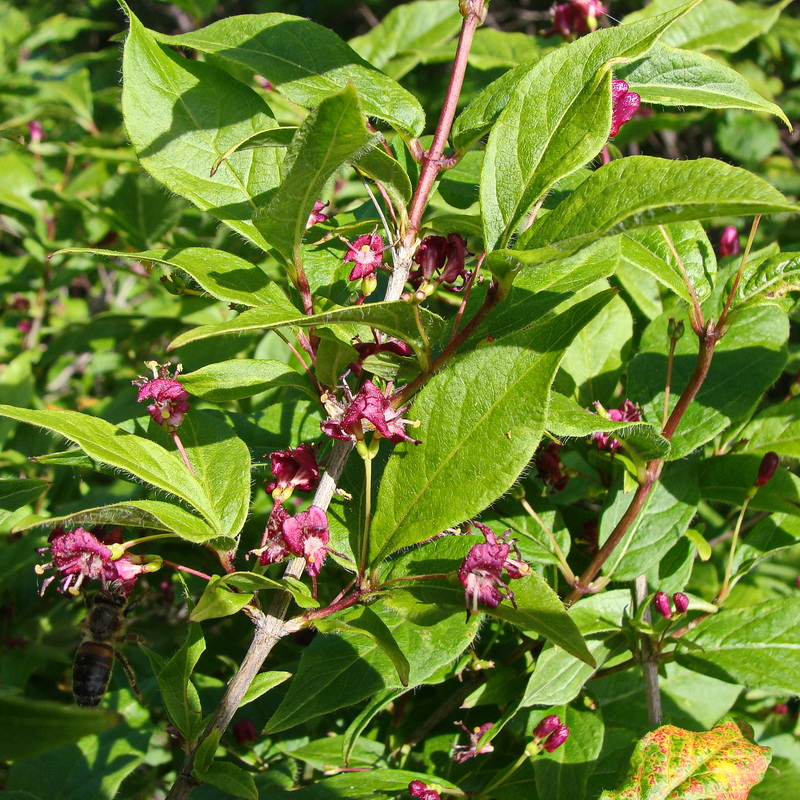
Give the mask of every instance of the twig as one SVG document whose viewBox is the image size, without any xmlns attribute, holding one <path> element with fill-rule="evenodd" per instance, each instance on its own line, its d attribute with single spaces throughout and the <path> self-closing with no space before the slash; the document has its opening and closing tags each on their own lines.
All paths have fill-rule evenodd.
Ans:
<svg viewBox="0 0 800 800">
<path fill-rule="evenodd" d="M 660 725 L 663 717 L 662 706 L 658 677 L 658 654 L 654 647 L 652 637 L 643 631 L 640 635 L 641 661 L 644 678 L 644 685 L 649 725 L 654 728 Z M 645 575 L 641 575 L 635 581 L 636 606 L 640 607 L 648 594 L 647 579 Z M 651 609 L 648 605 L 642 613 L 642 620 L 649 625 L 652 621 Z"/>
</svg>

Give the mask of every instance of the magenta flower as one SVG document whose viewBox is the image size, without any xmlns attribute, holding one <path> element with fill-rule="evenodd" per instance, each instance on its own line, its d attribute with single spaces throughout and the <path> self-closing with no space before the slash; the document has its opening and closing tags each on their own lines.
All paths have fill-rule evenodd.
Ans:
<svg viewBox="0 0 800 800">
<path fill-rule="evenodd" d="M 172 432 L 182 423 L 184 416 L 189 410 L 188 393 L 176 378 L 179 373 L 177 368 L 172 378 L 168 377 L 168 364 L 160 367 L 153 367 L 155 377 L 151 379 L 143 378 L 131 382 L 135 386 L 140 387 L 137 397 L 138 403 L 151 398 L 154 402 L 147 406 L 147 410 L 154 422 Z"/>
<path fill-rule="evenodd" d="M 237 744 L 242 745 L 251 742 L 257 741 L 258 737 L 257 729 L 251 719 L 244 718 L 233 725 L 233 733 Z"/>
<path fill-rule="evenodd" d="M 564 724 L 560 724 L 548 737 L 544 742 L 542 746 L 545 751 L 552 753 L 562 745 L 563 745 L 569 736 L 570 730 L 568 726 Z"/>
<path fill-rule="evenodd" d="M 329 215 L 320 212 L 327 207 L 328 203 L 324 203 L 320 201 L 315 201 L 312 211 L 309 216 L 306 225 L 307 229 L 315 225 L 326 221 L 330 218 Z"/>
<path fill-rule="evenodd" d="M 739 254 L 741 250 L 739 241 L 738 232 L 735 226 L 727 226 L 723 231 L 720 238 L 718 250 L 720 257 L 725 257 Z"/>
<path fill-rule="evenodd" d="M 626 399 L 620 407 L 606 411 L 598 401 L 594 403 L 597 412 L 609 419 L 614 421 L 637 422 L 642 420 L 641 413 L 637 407 L 631 401 Z M 593 439 L 599 450 L 607 450 L 614 452 L 620 448 L 621 444 L 618 440 L 613 438 L 607 432 L 597 432 L 593 434 Z"/>
<path fill-rule="evenodd" d="M 440 284 L 444 283 L 452 286 L 460 278 L 462 282 L 462 289 L 466 279 L 465 261 L 467 256 L 466 241 L 463 237 L 456 233 L 452 233 L 447 236 L 428 236 L 424 238 L 413 259 L 421 267 L 409 274 L 409 281 L 416 287 L 431 283 L 436 275 L 435 283 Z"/>
<path fill-rule="evenodd" d="M 272 494 L 275 499 L 282 502 L 290 497 L 294 488 L 298 488 L 302 491 L 313 491 L 319 483 L 319 467 L 317 463 L 314 448 L 310 445 L 303 443 L 296 448 L 273 452 L 270 456 L 272 471 L 276 478 L 266 486 L 266 492 Z M 280 496 L 276 497 L 277 492 Z"/>
<path fill-rule="evenodd" d="M 283 534 L 283 524 L 290 516 L 285 510 L 280 503 L 276 502 L 273 506 L 262 539 L 261 546 L 248 552 L 248 556 L 253 555 L 258 556 L 259 564 L 264 565 L 278 563 L 291 556 L 293 552 L 289 546 Z"/>
<path fill-rule="evenodd" d="M 773 477 L 779 465 L 779 457 L 775 452 L 769 451 L 763 457 L 759 467 L 758 474 L 754 483 L 754 487 L 761 487 L 767 484 Z"/>
<path fill-rule="evenodd" d="M 33 120 L 28 123 L 28 128 L 31 139 L 31 143 L 37 144 L 45 138 L 44 129 L 40 122 L 36 120 Z"/>
<path fill-rule="evenodd" d="M 383 267 L 383 253 L 387 248 L 383 246 L 383 237 L 376 233 L 359 236 L 354 242 L 348 243 L 348 251 L 344 257 L 344 262 L 352 262 L 354 266 L 348 278 L 351 281 L 371 276 L 379 268 Z"/>
<path fill-rule="evenodd" d="M 653 602 L 655 607 L 658 612 L 664 619 L 669 620 L 672 616 L 672 609 L 668 595 L 664 591 L 660 591 L 655 594 Z"/>
<path fill-rule="evenodd" d="M 494 749 L 491 743 L 487 743 L 478 749 L 479 742 L 485 733 L 493 727 L 493 723 L 487 723 L 470 731 L 461 721 L 454 724 L 458 724 L 469 736 L 469 745 L 454 745 L 453 750 L 454 750 L 453 759 L 456 763 L 461 763 L 480 754 L 491 753 Z"/>
<path fill-rule="evenodd" d="M 476 614 L 479 604 L 495 609 L 502 600 L 508 598 L 514 605 L 514 594 L 501 578 L 504 569 L 510 579 L 517 579 L 530 574 L 530 566 L 519 558 L 509 558 L 513 542 L 499 541 L 489 527 L 476 523 L 486 539 L 484 543 L 477 544 L 472 547 L 458 570 L 458 578 L 464 587 L 467 611 Z"/>
<path fill-rule="evenodd" d="M 543 34 L 547 36 L 558 34 L 567 40 L 571 40 L 580 34 L 596 30 L 599 17 L 607 13 L 607 8 L 597 0 L 569 0 L 569 2 L 552 6 L 550 12 L 553 17 L 553 26 Z"/>
<path fill-rule="evenodd" d="M 315 577 L 319 574 L 328 552 L 329 530 L 327 515 L 323 509 L 315 505 L 311 505 L 307 510 L 284 520 L 282 527 L 284 539 L 293 554 L 303 557 L 306 561 L 306 571 L 310 576 Z"/>
<path fill-rule="evenodd" d="M 104 588 L 113 584 L 115 590 L 127 596 L 130 592 L 139 574 L 147 570 L 147 565 L 137 557 L 126 553 L 114 560 L 112 550 L 98 539 L 94 534 L 82 527 L 69 531 L 56 527 L 49 538 L 49 546 L 39 549 L 39 554 L 43 555 L 49 550 L 53 561 L 44 565 L 37 565 L 36 571 L 40 576 L 46 569 L 53 568 L 63 577 L 60 589 L 62 593 L 77 594 L 86 579 L 100 579 Z M 51 575 L 42 583 L 41 594 L 56 579 L 57 575 Z"/>
<path fill-rule="evenodd" d="M 570 477 L 562 471 L 563 465 L 560 459 L 560 449 L 558 443 L 550 442 L 547 446 L 541 447 L 537 450 L 534 460 L 537 472 L 537 477 L 541 480 L 555 492 L 565 490 Z"/>
<path fill-rule="evenodd" d="M 393 442 L 408 441 L 419 445 L 421 441 L 410 438 L 405 432 L 405 427 L 416 423 L 402 418 L 409 406 L 404 406 L 398 409 L 393 408 L 390 401 L 391 385 L 387 386 L 385 393 L 370 381 L 366 381 L 362 388 L 344 412 L 340 420 L 328 420 L 321 423 L 322 430 L 333 438 L 344 440 L 353 439 L 362 440 L 365 430 L 373 430 L 377 438 L 385 438 Z"/>
<path fill-rule="evenodd" d="M 612 121 L 609 136 L 615 136 L 623 125 L 630 121 L 638 109 L 641 101 L 640 94 L 629 91 L 629 85 L 624 80 L 614 79 L 612 82 Z"/>
<path fill-rule="evenodd" d="M 433 789 L 422 781 L 420 780 L 412 780 L 408 786 L 408 791 L 412 797 L 418 798 L 420 800 L 442 800 L 439 792 Z"/>
<path fill-rule="evenodd" d="M 688 611 L 690 601 L 687 595 L 681 592 L 677 592 L 673 594 L 672 599 L 677 613 L 683 615 Z"/>
<path fill-rule="evenodd" d="M 542 719 L 535 728 L 533 734 L 535 740 L 542 741 L 550 736 L 561 724 L 561 718 L 557 715 L 549 715 Z"/>
</svg>

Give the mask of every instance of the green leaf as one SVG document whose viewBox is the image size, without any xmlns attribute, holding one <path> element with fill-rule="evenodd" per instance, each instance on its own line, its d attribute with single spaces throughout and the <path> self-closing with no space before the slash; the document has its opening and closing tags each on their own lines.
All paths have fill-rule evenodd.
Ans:
<svg viewBox="0 0 800 800">
<path fill-rule="evenodd" d="M 740 542 L 733 559 L 733 580 L 732 585 L 766 559 L 770 559 L 796 546 L 800 540 L 800 519 L 796 516 L 774 513 L 759 522 Z"/>
<path fill-rule="evenodd" d="M 0 415 L 45 428 L 74 442 L 89 456 L 97 461 L 125 472 L 182 499 L 198 510 L 220 536 L 227 533 L 222 527 L 212 500 L 206 493 L 197 478 L 188 472 L 179 457 L 151 441 L 127 432 L 100 419 L 72 411 L 52 410 L 37 411 L 0 405 Z"/>
<path fill-rule="evenodd" d="M 792 693 L 800 678 L 800 632 L 797 625 L 797 619 L 800 612 L 800 598 L 788 597 L 738 609 L 725 608 L 701 623 L 687 638 L 697 649 L 678 655 L 678 662 L 691 669 L 721 680 L 780 695 Z"/>
<path fill-rule="evenodd" d="M 292 316 L 273 309 L 259 308 L 246 311 L 230 322 L 203 326 L 180 335 L 171 343 L 170 350 L 188 343 L 215 336 L 246 331 L 267 330 L 282 327 L 312 327 L 327 326 L 335 330 L 341 324 L 347 333 L 352 325 L 370 326 L 409 343 L 421 357 L 427 359 L 427 340 L 437 340 L 442 319 L 426 310 L 402 301 L 372 303 L 338 309 L 308 316 L 302 315 L 296 310 Z M 426 334 L 424 338 L 419 329 L 417 313 Z"/>
<path fill-rule="evenodd" d="M 345 631 L 316 637 L 303 651 L 298 669 L 279 707 L 267 723 L 265 732 L 273 733 L 358 702 L 383 690 L 402 687 L 393 662 L 373 640 L 363 635 Z M 408 591 L 398 590 L 369 606 L 389 629 L 409 663 L 408 687 L 414 687 L 431 680 L 443 667 L 452 663 L 473 640 L 476 626 L 465 623 L 463 603 L 456 607 L 433 605 L 416 599 L 416 595 Z M 347 621 L 349 614 L 345 613 L 342 618 Z"/>
<path fill-rule="evenodd" d="M 580 406 L 572 400 L 554 391 L 551 396 L 550 406 L 548 412 L 546 428 L 554 436 L 559 439 L 572 437 L 585 438 L 597 432 L 615 433 L 615 438 L 620 441 L 625 449 L 635 454 L 637 458 L 643 461 L 667 457 L 670 451 L 670 442 L 663 438 L 655 427 L 648 423 L 634 423 L 616 422 L 591 412 Z"/>
<path fill-rule="evenodd" d="M 221 576 L 213 576 L 197 603 L 192 610 L 189 619 L 191 623 L 197 623 L 211 619 L 226 617 L 237 613 L 253 601 L 253 594 L 241 593 L 235 593 L 223 584 L 221 586 Z"/>
<path fill-rule="evenodd" d="M 573 307 L 552 321 L 497 340 L 462 356 L 431 379 L 415 400 L 410 414 L 422 422 L 414 435 L 423 441 L 419 446 L 400 444 L 391 453 L 379 489 L 370 542 L 370 559 L 375 564 L 391 552 L 420 542 L 482 511 L 508 489 L 529 462 L 542 436 L 550 385 L 565 349 L 576 334 L 611 298 L 604 292 Z M 453 486 L 460 487 L 456 498 L 453 493 Z"/>
<path fill-rule="evenodd" d="M 395 699 L 405 692 L 403 687 L 399 689 L 392 689 L 377 693 L 367 704 L 352 721 L 342 737 L 342 760 L 345 766 L 349 766 L 350 756 L 360 736 L 375 716 Z"/>
<path fill-rule="evenodd" d="M 659 562 L 681 537 L 695 515 L 700 497 L 697 482 L 696 461 L 677 461 L 666 464 L 659 481 L 648 495 L 643 511 L 638 515 L 615 550 L 610 563 L 606 565 L 606 574 L 617 580 L 633 580 Z M 622 516 L 630 505 L 631 495 L 618 490 L 611 503 L 602 514 L 600 528 L 600 545 L 606 540 Z"/>
<path fill-rule="evenodd" d="M 778 106 L 757 94 L 739 73 L 717 60 L 693 51 L 658 45 L 644 59 L 622 67 L 615 72 L 615 77 L 623 79 L 629 84 L 630 90 L 639 94 L 642 102 L 668 106 L 694 106 L 717 109 L 734 108 L 767 113 L 777 116 L 791 128 L 788 118 Z"/>
<path fill-rule="evenodd" d="M 421 773 L 381 767 L 377 769 L 338 774 L 298 790 L 296 800 L 334 800 L 338 798 L 349 800 L 375 800 L 379 798 L 394 799 L 402 792 L 406 792 L 410 781 L 419 780 L 429 784 L 437 784 L 443 788 L 450 790 L 449 795 L 458 796 L 459 788 L 454 784 L 441 778 Z"/>
<path fill-rule="evenodd" d="M 54 517 L 27 517 L 15 526 L 15 530 L 24 530 L 43 525 L 51 526 L 60 525 L 117 525 L 173 532 L 185 540 L 196 543 L 203 543 L 217 538 L 220 534 L 209 526 L 206 521 L 174 504 L 153 500 L 132 500 L 83 510 L 66 515 Z"/>
<path fill-rule="evenodd" d="M 243 150 L 261 147 L 289 147 L 297 130 L 297 126 L 286 126 L 284 127 L 275 127 L 253 133 L 247 136 L 242 140 L 231 146 L 214 164 L 209 175 L 214 176 L 222 163 L 234 153 Z"/>
<path fill-rule="evenodd" d="M 694 161 L 678 161 L 642 156 L 634 156 L 610 162 L 599 168 L 551 213 L 539 219 L 518 241 L 519 249 L 539 248 L 557 242 L 559 249 L 572 253 L 603 236 L 612 235 L 636 228 L 680 221 L 697 220 L 727 215 L 748 215 L 795 211 L 795 207 L 767 182 L 745 170 L 711 159 L 698 159 Z"/>
<path fill-rule="evenodd" d="M 753 4 L 741 4 L 725 0 L 707 0 L 694 9 L 670 29 L 664 37 L 665 44 L 690 50 L 720 50 L 728 52 L 736 52 L 757 36 L 768 31 L 775 23 L 784 7 L 790 4 L 791 0 L 783 0 L 769 7 Z M 681 0 L 657 0 L 640 11 L 627 15 L 623 21 L 625 25 L 662 13 L 678 4 Z"/>
<path fill-rule="evenodd" d="M 765 408 L 744 428 L 739 437 L 747 452 L 763 455 L 771 450 L 782 456 L 800 459 L 800 398 L 795 397 L 783 403 Z"/>
<path fill-rule="evenodd" d="M 770 749 L 753 744 L 751 728 L 744 723 L 727 721 L 706 732 L 690 732 L 671 725 L 663 726 L 644 736 L 635 749 L 628 778 L 618 791 L 604 791 L 599 800 L 662 800 L 693 797 L 720 800 L 727 798 L 746 798 L 751 787 L 758 783 L 769 765 L 771 754 Z"/>
<path fill-rule="evenodd" d="M 322 632 L 341 631 L 349 631 L 366 637 L 373 641 L 391 660 L 397 672 L 398 678 L 404 687 L 408 686 L 410 666 L 392 633 L 379 616 L 372 611 L 369 607 L 363 606 L 344 620 L 333 618 L 318 621 L 317 626 Z"/>
<path fill-rule="evenodd" d="M 593 771 L 604 741 L 604 729 L 603 720 L 599 711 L 565 706 L 552 708 L 547 712 L 557 714 L 570 730 L 570 735 L 563 745 L 551 753 L 544 752 L 533 758 L 533 765 L 539 797 L 555 800 L 575 800 L 579 798 L 587 797 L 586 790 L 589 777 Z"/>
<path fill-rule="evenodd" d="M 282 362 L 264 359 L 233 359 L 203 367 L 193 372 L 180 375 L 180 382 L 191 395 L 214 402 L 225 402 L 252 396 L 274 388 L 290 387 L 299 389 L 308 394 L 313 394 L 307 381 L 296 371 Z"/>
<path fill-rule="evenodd" d="M 251 683 L 241 702 L 240 707 L 252 702 L 260 697 L 264 694 L 292 677 L 292 673 L 283 671 L 271 671 L 267 672 L 261 672 L 257 674 Z"/>
<path fill-rule="evenodd" d="M 693 301 L 687 282 L 691 284 L 698 299 L 702 302 L 710 295 L 716 270 L 716 259 L 713 249 L 701 224 L 697 222 L 685 222 L 659 227 L 645 227 L 627 231 L 620 239 L 622 262 L 652 275 L 690 305 Z M 681 260 L 676 259 L 670 241 Z M 683 269 L 687 275 L 684 280 Z"/>
<path fill-rule="evenodd" d="M 366 34 L 353 39 L 348 43 L 361 57 L 398 80 L 418 63 L 432 50 L 457 34 L 463 21 L 457 5 L 449 0 L 418 0 L 390 10 L 383 19 Z"/>
<path fill-rule="evenodd" d="M 60 703 L 30 699 L 4 691 L 0 696 L 0 724 L 6 733 L 0 740 L 0 760 L 13 761 L 28 758 L 78 740 L 86 736 L 98 734 L 120 723 L 119 715 L 106 711 L 80 708 Z"/>
<path fill-rule="evenodd" d="M 298 606 L 304 609 L 319 608 L 319 602 L 311 596 L 309 588 L 299 580 L 292 578 L 274 579 L 255 573 L 244 571 L 238 571 L 229 575 L 222 576 L 221 580 L 225 585 L 235 587 L 241 591 L 251 593 L 266 589 L 276 589 L 290 593 Z"/>
<path fill-rule="evenodd" d="M 778 303 L 790 292 L 800 290 L 800 253 L 783 253 L 766 259 L 757 261 L 753 269 L 746 267 L 735 297 L 735 308 L 745 307 L 757 304 Z"/>
<path fill-rule="evenodd" d="M 681 459 L 727 428 L 730 423 L 748 415 L 766 390 L 780 376 L 786 363 L 787 319 L 784 312 L 771 305 L 743 310 L 716 347 L 707 378 L 683 418 L 672 440 L 670 459 Z M 629 365 L 627 390 L 629 398 L 641 406 L 645 419 L 658 426 L 662 422 L 668 343 L 666 314 L 649 324 L 642 337 L 639 352 Z M 696 363 L 697 337 L 686 335 L 677 342 L 673 366 L 670 408 L 674 406 L 689 380 Z M 684 316 L 687 331 L 690 325 Z"/>
<path fill-rule="evenodd" d="M 241 767 L 230 762 L 215 761 L 203 772 L 197 770 L 199 780 L 214 786 L 226 793 L 233 796 L 247 798 L 247 800 L 258 800 L 259 794 L 252 774 Z"/>
<path fill-rule="evenodd" d="M 32 479 L 18 479 L 14 480 L 0 480 L 0 524 L 16 510 L 30 504 L 40 497 L 52 484 L 48 481 Z"/>
<path fill-rule="evenodd" d="M 296 267 L 301 267 L 301 243 L 306 230 L 308 218 L 327 181 L 340 166 L 378 143 L 376 136 L 368 131 L 360 106 L 359 98 L 352 86 L 348 85 L 341 92 L 325 99 L 311 112 L 295 134 L 283 164 L 283 181 L 267 207 L 259 212 L 253 220 L 268 243 L 277 250 L 287 263 Z"/>
<path fill-rule="evenodd" d="M 505 602 L 490 611 L 485 609 L 491 615 L 511 623 L 528 631 L 534 631 L 591 666 L 595 666 L 594 659 L 576 625 L 565 609 L 562 602 L 545 580 L 533 571 L 529 576 L 513 582 L 512 586 L 517 607 Z"/>
<path fill-rule="evenodd" d="M 756 454 L 745 454 L 735 453 L 704 459 L 699 466 L 699 483 L 701 495 L 704 499 L 728 504 L 739 508 L 754 485 L 762 458 Z M 778 468 L 775 474 L 766 485 L 759 488 L 749 505 L 751 509 L 800 515 L 800 479 L 787 469 Z"/>
<path fill-rule="evenodd" d="M 499 110 L 487 144 L 481 180 L 481 205 L 486 249 L 490 251 L 504 246 L 530 207 L 559 180 L 581 168 L 595 156 L 607 142 L 611 121 L 611 66 L 643 56 L 671 23 L 700 1 L 694 0 L 679 9 L 635 25 L 602 29 L 555 50 L 536 62 L 514 70 L 514 83 L 488 89 L 465 113 L 466 121 L 456 128 L 456 141 L 483 130 Z"/>
<path fill-rule="evenodd" d="M 251 134 L 277 125 L 268 107 L 256 92 L 216 67 L 206 63 L 181 57 L 159 44 L 153 35 L 128 11 L 131 28 L 124 48 L 122 109 L 127 133 L 143 167 L 158 181 L 222 221 L 229 227 L 262 247 L 268 246 L 251 221 L 254 211 L 264 203 L 264 195 L 280 183 L 280 152 L 273 147 L 243 151 L 229 157 L 212 179 L 209 174 L 212 166 L 234 145 Z"/>
<path fill-rule="evenodd" d="M 223 251 L 197 247 L 154 250 L 133 253 L 87 248 L 75 248 L 58 251 L 62 253 L 83 253 L 139 261 L 151 261 L 186 272 L 208 293 L 220 300 L 246 306 L 270 307 L 288 314 L 298 313 L 279 286 L 270 280 L 263 270 L 242 258 Z"/>
<path fill-rule="evenodd" d="M 236 436 L 232 428 L 220 415 L 202 411 L 196 411 L 186 415 L 180 428 L 180 436 L 197 479 L 210 499 L 219 523 L 218 529 L 223 536 L 235 537 L 241 530 L 247 517 L 250 503 L 250 452 L 246 444 Z"/>
<path fill-rule="evenodd" d="M 399 215 L 404 218 L 406 212 L 406 208 L 412 196 L 412 187 L 410 178 L 399 162 L 386 153 L 382 147 L 374 147 L 352 161 L 358 171 L 382 186 L 386 191 Z"/>
<path fill-rule="evenodd" d="M 398 84 L 365 61 L 333 32 L 301 17 L 275 13 L 236 16 L 223 19 L 197 31 L 176 36 L 158 36 L 160 41 L 181 47 L 185 46 L 217 56 L 268 77 L 271 83 L 291 101 L 308 108 L 317 106 L 327 97 L 343 89 L 350 82 L 362 98 L 365 113 L 387 122 L 405 135 L 418 136 L 424 128 L 424 112 L 415 98 Z"/>
<path fill-rule="evenodd" d="M 215 728 L 210 733 L 202 742 L 197 750 L 194 763 L 196 773 L 201 774 L 208 770 L 214 760 L 219 743 L 221 734 L 219 730 Z"/>
<path fill-rule="evenodd" d="M 199 624 L 189 624 L 186 639 L 179 650 L 171 657 L 157 675 L 160 692 L 171 721 L 188 743 L 194 742 L 202 730 L 202 709 L 198 692 L 191 680 L 191 674 L 206 646 Z"/>
</svg>

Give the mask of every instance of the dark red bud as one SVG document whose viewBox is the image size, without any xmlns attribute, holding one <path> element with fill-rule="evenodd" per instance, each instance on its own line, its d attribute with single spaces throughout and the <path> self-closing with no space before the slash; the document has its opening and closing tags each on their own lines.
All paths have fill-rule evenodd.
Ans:
<svg viewBox="0 0 800 800">
<path fill-rule="evenodd" d="M 779 456 L 774 452 L 770 451 L 763 456 L 759 469 L 757 477 L 753 485 L 759 487 L 763 486 L 769 482 L 774 475 L 779 463 Z"/>
<path fill-rule="evenodd" d="M 566 741 L 570 733 L 569 727 L 563 724 L 558 726 L 554 732 L 545 740 L 543 747 L 548 753 L 552 753 Z"/>
<path fill-rule="evenodd" d="M 549 736 L 561 725 L 561 721 L 559 715 L 549 715 L 542 719 L 535 728 L 533 734 L 535 739 L 540 740 L 546 739 Z"/>
<path fill-rule="evenodd" d="M 655 608 L 664 619 L 670 619 L 672 615 L 672 611 L 668 595 L 664 592 L 660 592 L 655 593 L 654 602 Z"/>
<path fill-rule="evenodd" d="M 674 593 L 672 598 L 676 611 L 680 614 L 684 614 L 687 612 L 689 605 L 689 599 L 686 594 L 679 592 Z"/>
</svg>

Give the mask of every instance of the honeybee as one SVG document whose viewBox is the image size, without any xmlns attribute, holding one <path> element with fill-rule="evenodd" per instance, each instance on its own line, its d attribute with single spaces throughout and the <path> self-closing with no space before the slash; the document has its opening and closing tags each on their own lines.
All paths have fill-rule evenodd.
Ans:
<svg viewBox="0 0 800 800">
<path fill-rule="evenodd" d="M 138 636 L 126 634 L 126 618 L 129 608 L 127 598 L 104 589 L 85 599 L 88 611 L 81 625 L 83 629 L 83 639 L 77 651 L 73 666 L 72 684 L 75 701 L 79 706 L 94 707 L 101 702 L 106 692 L 112 672 L 115 658 L 120 661 L 132 689 L 141 703 L 142 698 L 131 667 L 123 655 L 117 650 L 118 646 L 126 641 L 139 641 Z"/>
</svg>

